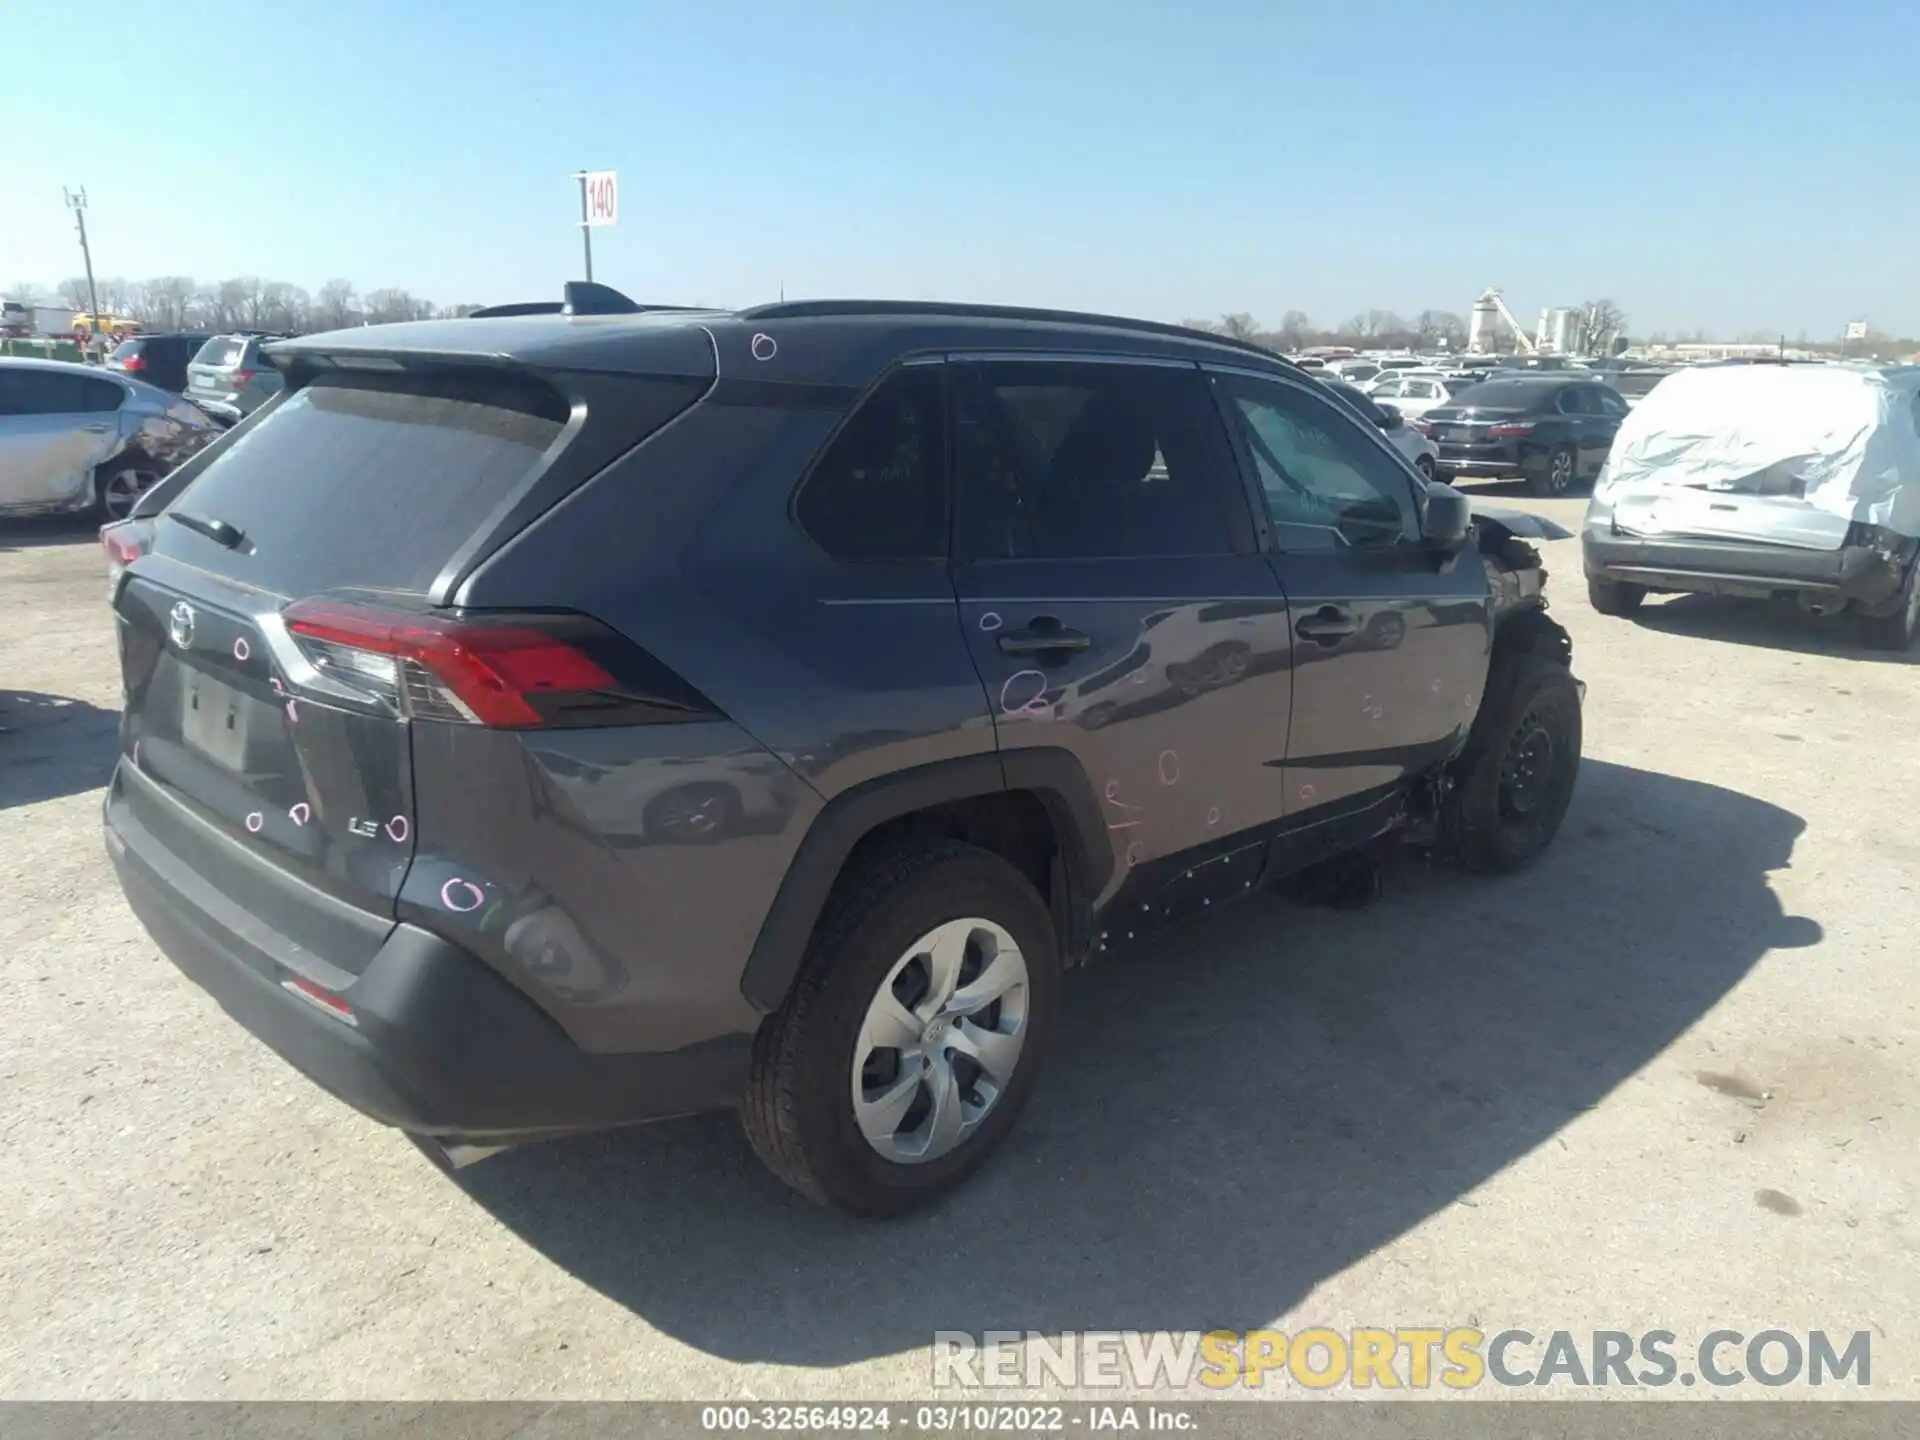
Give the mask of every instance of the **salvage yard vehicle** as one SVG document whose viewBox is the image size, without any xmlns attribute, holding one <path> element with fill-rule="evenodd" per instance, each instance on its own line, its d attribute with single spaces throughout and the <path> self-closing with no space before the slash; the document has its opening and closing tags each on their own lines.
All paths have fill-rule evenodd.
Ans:
<svg viewBox="0 0 1920 1440">
<path fill-rule="evenodd" d="M 303 337 L 268 347 L 286 389 L 141 501 L 146 538 L 115 581 L 126 699 L 104 834 L 127 898 L 162 950 L 248 1029 L 323 1087 L 456 1167 L 500 1146 L 737 1105 L 758 1155 L 807 1197 L 864 1216 L 894 1215 L 950 1191 L 1002 1142 L 1034 1087 L 1063 1002 L 1062 974 L 1181 920 L 1392 836 L 1446 852 L 1471 871 L 1510 872 L 1539 858 L 1559 829 L 1579 771 L 1582 695 L 1522 517 L 1475 516 L 1460 492 L 1425 481 L 1375 428 L 1299 370 L 1254 345 L 1148 321 L 989 306 L 819 301 L 726 311 L 643 308 L 604 286 L 569 284 L 566 302 Z"/>
<path fill-rule="evenodd" d="M 1443 480 L 1472 477 L 1523 479 L 1531 493 L 1545 497 L 1562 496 L 1600 471 L 1620 423 L 1630 410 L 1623 398 L 1606 385 L 1553 369 L 1537 373 L 1505 373 L 1460 391 L 1422 417 L 1418 427 L 1437 444 L 1436 475 Z"/>
<path fill-rule="evenodd" d="M 213 422 L 195 407 L 128 376 L 64 362 L 0 357 L 0 517 L 90 512 L 110 521 L 125 518 L 140 494 L 177 463 L 213 437 Z"/>
<path fill-rule="evenodd" d="M 1816 614 L 1849 611 L 1857 617 L 1864 645 L 1906 651 L 1920 634 L 1920 368 L 1829 364 L 1702 366 L 1675 373 L 1648 394 L 1623 424 L 1581 526 L 1584 563 L 1592 605 L 1604 615 L 1631 616 L 1651 593 L 1704 593 L 1755 598 L 1788 597 Z"/>
<path fill-rule="evenodd" d="M 281 387 L 281 374 L 261 356 L 262 347 L 276 336 L 241 333 L 216 335 L 206 341 L 187 364 L 184 394 L 222 424 L 233 425 L 272 398 Z"/>
</svg>

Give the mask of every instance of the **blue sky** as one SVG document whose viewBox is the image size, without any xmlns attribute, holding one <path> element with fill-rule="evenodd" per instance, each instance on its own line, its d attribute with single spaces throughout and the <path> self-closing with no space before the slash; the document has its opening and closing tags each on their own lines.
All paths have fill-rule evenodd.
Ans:
<svg viewBox="0 0 1920 1440">
<path fill-rule="evenodd" d="M 941 297 L 1096 308 L 1171 319 L 1245 309 L 1270 324 L 1294 308 L 1327 325 L 1365 308 L 1466 310 L 1481 287 L 1498 283 L 1526 321 L 1544 306 L 1612 296 L 1636 333 L 1765 329 L 1827 337 L 1858 316 L 1895 333 L 1920 336 L 1920 7 L 1909 0 L 1607 0 L 1397 0 L 1108 0 L 767 4 L 362 0 L 190 10 L 99 0 L 0 0 L 9 73 L 0 107 L 0 281 L 57 281 L 80 270 L 61 185 L 86 184 L 99 273 L 267 276 L 314 288 L 333 275 L 451 303 L 549 297 L 580 269 L 575 168 L 619 170 L 623 218 L 595 236 L 596 277 L 648 299 L 735 304 L 824 294 Z"/>
</svg>

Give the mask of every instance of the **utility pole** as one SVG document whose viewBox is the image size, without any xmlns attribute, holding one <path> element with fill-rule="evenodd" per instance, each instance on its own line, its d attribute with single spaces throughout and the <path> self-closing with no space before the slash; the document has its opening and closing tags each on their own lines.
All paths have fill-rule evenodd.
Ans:
<svg viewBox="0 0 1920 1440">
<path fill-rule="evenodd" d="M 84 186 L 76 192 L 62 188 L 65 202 L 75 215 L 87 282 L 92 328 L 96 339 L 100 333 L 100 314 L 84 217 L 88 201 Z"/>
</svg>

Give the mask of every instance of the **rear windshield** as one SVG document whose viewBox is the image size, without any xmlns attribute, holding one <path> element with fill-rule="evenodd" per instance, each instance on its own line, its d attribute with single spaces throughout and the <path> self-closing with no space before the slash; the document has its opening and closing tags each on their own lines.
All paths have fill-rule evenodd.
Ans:
<svg viewBox="0 0 1920 1440">
<path fill-rule="evenodd" d="M 1549 399 L 1565 386 L 1564 380 L 1549 381 L 1526 378 L 1485 380 L 1455 394 L 1454 399 L 1479 407 L 1495 407 L 1528 408 Z"/>
<path fill-rule="evenodd" d="M 232 337 L 216 337 L 206 342 L 194 357 L 193 363 L 206 366 L 226 367 L 237 363 L 245 349 L 245 340 Z"/>
<path fill-rule="evenodd" d="M 563 429 L 567 411 L 559 396 L 542 386 L 493 380 L 409 378 L 404 385 L 340 382 L 310 384 L 285 400 L 175 497 L 167 509 L 223 522 L 243 532 L 246 543 L 230 550 L 176 523 L 159 525 L 155 548 L 281 594 L 299 596 L 339 587 L 367 587 L 422 595 L 454 554 L 531 472 Z"/>
</svg>

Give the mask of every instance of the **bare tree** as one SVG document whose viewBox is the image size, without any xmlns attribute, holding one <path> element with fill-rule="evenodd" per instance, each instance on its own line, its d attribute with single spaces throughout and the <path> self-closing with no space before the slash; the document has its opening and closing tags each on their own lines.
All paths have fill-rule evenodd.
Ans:
<svg viewBox="0 0 1920 1440">
<path fill-rule="evenodd" d="M 43 293 L 43 288 L 33 282 L 17 281 L 0 290 L 0 299 L 24 303 L 30 303 Z"/>
<path fill-rule="evenodd" d="M 136 316 L 144 324 L 161 329 L 180 329 L 186 326 L 195 294 L 195 282 L 189 277 L 176 275 L 150 278 L 140 286 Z"/>
<path fill-rule="evenodd" d="M 259 276 L 243 276 L 227 282 L 222 287 L 231 286 L 235 321 L 243 328 L 257 330 L 265 328 L 267 285 Z"/>
<path fill-rule="evenodd" d="M 264 328 L 293 333 L 303 332 L 310 327 L 311 302 L 306 291 L 300 287 L 284 282 L 270 282 L 265 288 L 262 308 Z"/>
<path fill-rule="evenodd" d="M 1297 310 L 1289 310 L 1284 314 L 1278 334 L 1283 348 L 1296 349 L 1309 342 L 1313 333 L 1310 319 L 1305 313 Z"/>
<path fill-rule="evenodd" d="M 1181 322 L 1184 327 L 1194 330 L 1210 333 L 1217 333 L 1217 328 L 1216 322 L 1210 320 L 1194 318 L 1187 318 Z"/>
<path fill-rule="evenodd" d="M 472 303 L 462 303 L 441 309 L 441 315 L 446 318 L 465 318 L 486 307 L 482 304 Z"/>
<path fill-rule="evenodd" d="M 56 290 L 58 296 L 69 308 L 79 311 L 89 311 L 92 303 L 88 281 L 83 276 L 69 278 L 61 281 Z"/>
<path fill-rule="evenodd" d="M 312 320 L 319 329 L 326 330 L 345 328 L 359 323 L 361 316 L 355 289 L 351 283 L 343 279 L 330 279 L 321 286 L 313 306 Z"/>
<path fill-rule="evenodd" d="M 1235 312 L 1221 317 L 1217 327 L 1220 333 L 1236 339 L 1245 340 L 1252 340 L 1260 334 L 1258 324 L 1251 315 L 1244 312 Z"/>
<path fill-rule="evenodd" d="M 432 302 L 418 299 L 402 288 L 388 288 L 371 292 L 366 299 L 366 317 L 369 323 L 385 323 L 432 318 L 435 313 L 435 307 Z"/>
<path fill-rule="evenodd" d="M 1422 345 L 1438 348 L 1443 342 L 1448 349 L 1459 350 L 1466 341 L 1467 327 L 1462 317 L 1453 312 L 1430 309 L 1421 312 L 1415 322 L 1415 329 Z"/>
<path fill-rule="evenodd" d="M 1625 333 L 1626 317 L 1617 304 L 1610 299 L 1588 301 L 1581 309 L 1576 328 L 1575 342 L 1577 350 L 1582 354 L 1597 355 L 1609 352 L 1615 339 Z"/>
</svg>

